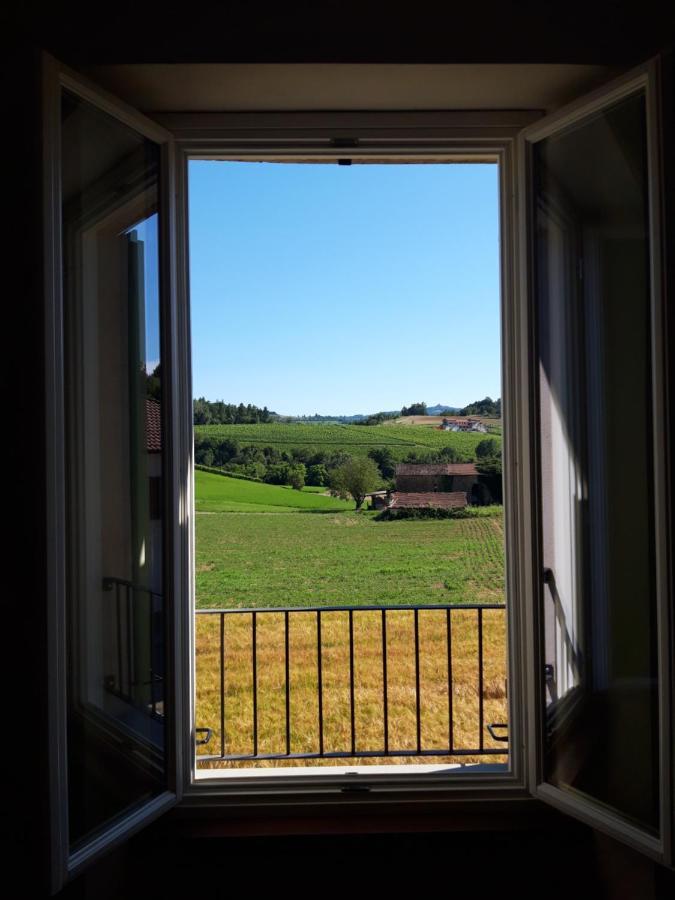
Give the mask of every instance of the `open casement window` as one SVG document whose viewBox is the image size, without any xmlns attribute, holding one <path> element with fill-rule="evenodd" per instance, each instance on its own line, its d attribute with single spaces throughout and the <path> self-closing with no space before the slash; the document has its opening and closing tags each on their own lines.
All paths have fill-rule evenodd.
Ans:
<svg viewBox="0 0 675 900">
<path fill-rule="evenodd" d="M 176 660 L 173 623 L 176 552 L 171 536 L 181 527 L 174 464 L 172 365 L 175 326 L 171 266 L 171 194 L 168 189 L 173 145 L 168 132 L 73 75 L 45 56 L 44 75 L 47 289 L 47 389 L 50 401 L 50 487 L 48 509 L 50 532 L 50 702 L 52 759 L 52 882 L 55 889 L 107 848 L 176 802 L 175 694 Z"/>
<path fill-rule="evenodd" d="M 533 786 L 535 795 L 665 861 L 670 854 L 670 715 L 668 627 L 666 425 L 663 304 L 659 250 L 659 165 L 655 70 L 650 65 L 524 130 L 521 146 L 527 289 L 530 313 L 538 534 L 536 587 L 533 593 L 533 691 L 530 698 Z"/>
<path fill-rule="evenodd" d="M 397 770 L 367 778 L 359 798 L 377 810 L 465 798 L 525 797 L 528 792 L 664 861 L 671 860 L 669 637 L 667 614 L 664 362 L 659 245 L 657 135 L 652 67 L 647 67 L 547 118 L 534 113 L 381 114 L 322 114 L 314 120 L 281 114 L 259 118 L 164 115 L 161 126 L 46 58 L 44 67 L 47 422 L 50 615 L 50 717 L 53 886 L 55 890 L 88 863 L 178 802 L 238 804 L 349 802 L 347 777 L 280 773 L 217 784 L 195 784 L 192 499 L 192 411 L 187 274 L 187 159 L 334 156 L 346 153 L 401 160 L 419 156 L 494 161 L 500 164 L 504 438 L 509 666 L 509 771 L 427 776 Z"/>
</svg>

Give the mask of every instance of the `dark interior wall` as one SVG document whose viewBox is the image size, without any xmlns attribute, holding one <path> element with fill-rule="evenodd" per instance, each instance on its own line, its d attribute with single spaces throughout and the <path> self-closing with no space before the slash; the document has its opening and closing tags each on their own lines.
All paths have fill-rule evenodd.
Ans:
<svg viewBox="0 0 675 900">
<path fill-rule="evenodd" d="M 240 2 L 193 4 L 187 9 L 159 4 L 118 3 L 106 6 L 100 17 L 89 7 L 84 15 L 74 3 L 42 4 L 31 2 L 16 4 L 12 15 L 16 28 L 72 65 L 135 62 L 261 62 L 538 63 L 583 63 L 631 65 L 652 54 L 673 38 L 674 17 L 667 4 L 649 1 L 639 4 L 624 1 L 585 3 L 574 0 L 559 5 L 535 0 L 516 3 L 432 3 L 421 6 L 370 4 L 349 0 L 324 0 L 320 3 L 282 4 Z"/>
<path fill-rule="evenodd" d="M 48 851 L 46 820 L 48 746 L 46 720 L 46 602 L 44 498 L 45 494 L 44 311 L 43 306 L 41 217 L 40 72 L 36 52 L 2 36 L 2 90 L 5 127 L 1 146 L 2 204 L 4 218 L 2 299 L 5 313 L 2 350 L 6 401 L 3 428 L 8 455 L 3 493 L 5 582 L 0 594 L 2 614 L 2 710 L 5 758 L 12 774 L 3 780 L 2 821 L 2 848 L 11 860 L 22 863 L 27 893 L 41 886 Z"/>
<path fill-rule="evenodd" d="M 6 740 L 16 777 L 5 778 L 10 802 L 3 802 L 3 847 L 9 858 L 4 875 L 20 873 L 22 896 L 46 896 L 49 746 L 47 732 L 46 608 L 49 591 L 45 573 L 44 476 L 45 437 L 41 187 L 40 76 L 37 48 L 46 47 L 71 65 L 116 62 L 556 62 L 630 65 L 673 43 L 673 15 L 665 5 L 604 3 L 593 8 L 529 3 L 512 6 L 445 6 L 443 12 L 382 14 L 328 1 L 292 11 L 282 5 L 270 14 L 259 6 L 226 4 L 217 12 L 196 7 L 179 19 L 147 9 L 106 9 L 105 27 L 92 9 L 82 19 L 61 3 L 42 13 L 35 4 L 24 4 L 10 15 L 3 12 L 2 38 L 3 108 L 7 130 L 3 143 L 3 208 L 9 233 L 4 242 L 3 293 L 10 320 L 4 340 L 9 406 L 5 432 L 11 434 L 5 507 L 7 578 L 1 601 L 4 615 L 3 710 Z M 154 829 L 103 861 L 64 892 L 69 896 L 132 897 L 144 877 L 146 897 L 152 896 L 150 875 L 173 859 L 161 886 L 168 892 L 173 872 L 181 886 L 200 892 L 205 880 L 227 877 L 233 859 L 242 873 L 259 871 L 261 860 L 278 860 L 280 870 L 290 862 L 296 875 L 311 857 L 327 871 L 348 872 L 354 861 L 367 862 L 374 879 L 384 867 L 412 878 L 429 864 L 421 886 L 452 871 L 452 861 L 464 862 L 461 872 L 492 896 L 489 873 L 528 872 L 520 886 L 540 885 L 547 897 L 560 872 L 550 833 L 509 836 L 505 820 L 486 843 L 493 865 L 469 841 L 448 836 L 428 838 L 421 824 L 419 836 L 373 835 L 339 839 L 307 837 L 189 840 L 168 822 L 169 831 Z M 580 896 L 585 886 L 597 886 L 596 897 L 672 897 L 673 876 L 644 858 L 579 827 L 566 845 Z M 675 285 L 675 166 L 667 166 L 665 239 L 670 297 Z M 669 161 L 675 159 L 673 128 L 673 55 L 668 60 L 663 133 Z M 669 304 L 670 347 L 675 346 L 675 303 Z M 675 396 L 675 366 L 669 372 L 671 411 Z M 392 870 L 396 858 L 405 862 Z"/>
</svg>

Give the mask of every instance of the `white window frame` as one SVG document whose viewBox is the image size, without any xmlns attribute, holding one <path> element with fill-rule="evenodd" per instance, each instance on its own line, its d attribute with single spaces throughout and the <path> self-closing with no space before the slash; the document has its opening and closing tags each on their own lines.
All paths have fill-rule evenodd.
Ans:
<svg viewBox="0 0 675 900">
<path fill-rule="evenodd" d="M 528 356 L 519 349 L 527 346 L 527 312 L 517 290 L 517 138 L 522 129 L 542 115 L 536 111 L 512 112 L 224 114 L 158 115 L 157 120 L 175 135 L 179 317 L 185 333 L 189 333 L 188 236 L 188 166 L 191 159 L 248 160 L 296 160 L 300 162 L 336 162 L 338 158 L 362 159 L 415 160 L 443 163 L 490 162 L 499 164 L 500 258 L 504 481 L 508 642 L 509 724 L 509 770 L 489 765 L 439 772 L 436 765 L 343 766 L 329 771 L 316 767 L 213 771 L 196 777 L 194 733 L 191 726 L 183 732 L 183 805 L 217 804 L 232 808 L 255 799 L 259 803 L 282 796 L 286 806 L 302 805 L 317 791 L 325 798 L 349 800 L 343 792 L 356 784 L 370 790 L 368 805 L 406 800 L 413 802 L 482 797 L 496 792 L 500 796 L 529 797 L 527 779 L 525 702 L 526 672 L 519 648 L 524 646 L 524 598 L 533 592 L 531 547 L 534 539 L 530 511 L 529 391 L 522 389 L 529 383 Z M 190 658 L 182 698 L 185 722 L 194 723 L 195 671 L 194 648 L 194 529 L 192 525 L 181 595 L 190 598 L 183 611 L 181 631 L 188 639 Z M 186 341 L 178 364 L 181 432 L 180 459 L 191 459 L 193 443 L 190 344 Z M 192 489 L 191 472 L 181 472 L 180 494 L 188 497 Z"/>
</svg>

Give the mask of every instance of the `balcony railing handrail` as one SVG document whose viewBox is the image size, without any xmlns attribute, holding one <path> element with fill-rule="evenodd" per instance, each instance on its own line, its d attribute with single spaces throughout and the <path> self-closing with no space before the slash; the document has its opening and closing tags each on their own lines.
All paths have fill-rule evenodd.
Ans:
<svg viewBox="0 0 675 900">
<path fill-rule="evenodd" d="M 344 612 L 349 610 L 358 611 L 380 611 L 384 609 L 388 612 L 400 611 L 461 609 L 466 610 L 482 610 L 505 609 L 505 604 L 489 603 L 462 603 L 449 604 L 376 604 L 364 605 L 358 604 L 305 606 L 301 607 L 266 607 L 200 608 L 195 610 L 196 615 L 221 614 L 280 613 Z"/>
</svg>

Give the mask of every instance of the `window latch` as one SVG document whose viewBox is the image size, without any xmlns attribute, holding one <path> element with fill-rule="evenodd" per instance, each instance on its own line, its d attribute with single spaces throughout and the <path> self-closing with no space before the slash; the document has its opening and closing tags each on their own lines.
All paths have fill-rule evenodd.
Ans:
<svg viewBox="0 0 675 900">
<path fill-rule="evenodd" d="M 488 731 L 493 740 L 500 742 L 508 742 L 508 734 L 501 736 L 495 733 L 496 729 L 508 729 L 507 723 L 491 723 L 486 725 Z"/>
<path fill-rule="evenodd" d="M 209 743 L 212 737 L 212 728 L 195 728 L 195 735 L 204 734 L 205 736 L 201 738 L 195 737 L 195 745 L 198 746 L 205 745 Z"/>
</svg>

